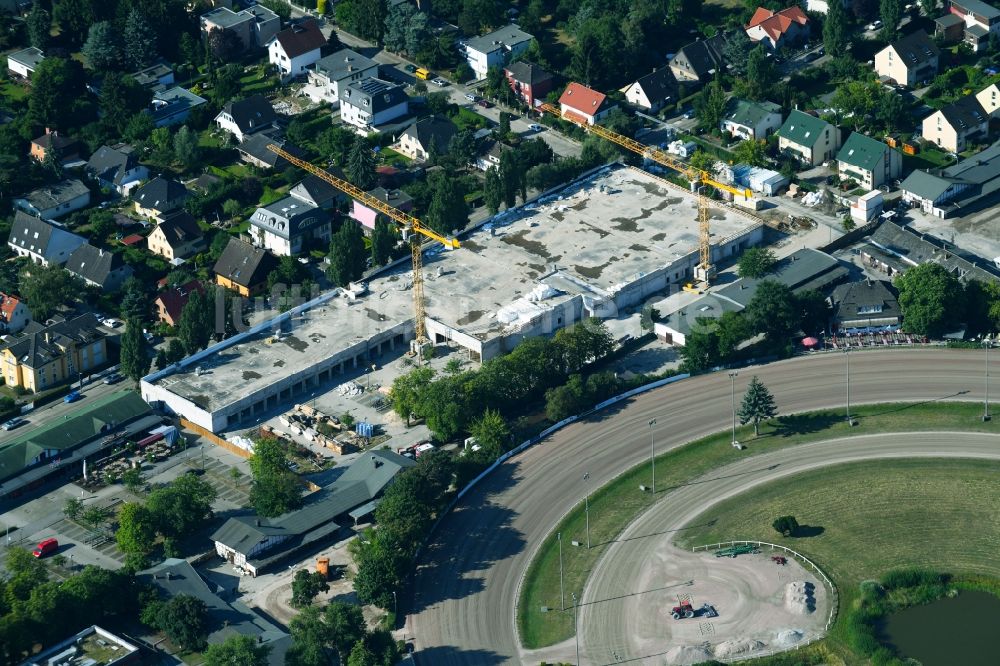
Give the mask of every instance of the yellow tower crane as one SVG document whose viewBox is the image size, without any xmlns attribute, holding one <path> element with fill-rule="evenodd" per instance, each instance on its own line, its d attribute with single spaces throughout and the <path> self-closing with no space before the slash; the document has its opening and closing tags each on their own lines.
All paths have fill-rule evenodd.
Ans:
<svg viewBox="0 0 1000 666">
<path fill-rule="evenodd" d="M 559 108 L 549 103 L 541 104 L 541 110 L 571 122 L 591 133 L 674 170 L 685 176 L 694 186 L 699 183 L 729 192 L 735 197 L 752 198 L 750 189 L 737 188 L 715 180 L 709 172 L 695 168 L 675 158 L 661 149 L 647 145 L 598 125 L 590 125 L 582 118 L 572 115 L 564 115 Z M 696 278 L 707 283 L 714 274 L 711 259 L 709 212 L 709 199 L 695 188 L 699 201 L 699 263 L 696 269 Z"/>
<path fill-rule="evenodd" d="M 397 209 L 374 197 L 347 181 L 337 177 L 322 169 L 291 154 L 274 144 L 269 144 L 267 148 L 296 166 L 322 179 L 346 194 L 395 221 L 405 231 L 409 233 L 412 259 L 412 275 L 416 338 L 418 346 L 426 341 L 425 315 L 423 288 L 422 255 L 422 243 L 424 237 L 437 241 L 450 248 L 458 248 L 461 244 L 455 239 L 443 236 L 428 228 L 417 218 Z"/>
</svg>

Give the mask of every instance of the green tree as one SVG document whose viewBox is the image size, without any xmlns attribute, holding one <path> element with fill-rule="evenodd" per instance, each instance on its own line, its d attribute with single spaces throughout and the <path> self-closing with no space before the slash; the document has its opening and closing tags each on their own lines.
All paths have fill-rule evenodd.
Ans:
<svg viewBox="0 0 1000 666">
<path fill-rule="evenodd" d="M 378 218 L 372 231 L 371 238 L 371 254 L 373 266 L 384 266 L 392 257 L 393 251 L 398 241 L 398 235 L 394 226 L 384 219 Z"/>
<path fill-rule="evenodd" d="M 799 328 L 800 320 L 794 295 L 788 287 L 774 280 L 763 280 L 758 285 L 755 293 L 744 312 L 756 332 L 765 334 L 773 344 L 784 344 L 789 336 Z"/>
<path fill-rule="evenodd" d="M 794 536 L 799 529 L 799 525 L 795 517 L 790 515 L 777 518 L 772 525 L 775 530 L 783 536 Z"/>
<path fill-rule="evenodd" d="M 287 654 L 285 663 L 289 666 L 326 666 L 331 662 L 326 648 L 331 641 L 331 633 L 324 620 L 323 614 L 319 607 L 307 605 L 291 620 L 289 627 L 292 638 L 292 645 Z"/>
<path fill-rule="evenodd" d="M 137 494 L 145 481 L 140 468 L 134 467 L 125 471 L 122 475 L 121 480 L 126 489 L 133 494 Z"/>
<path fill-rule="evenodd" d="M 332 637 L 332 645 L 338 652 L 342 660 L 348 654 L 352 646 L 366 634 L 366 624 L 360 606 L 340 601 L 331 601 L 323 611 L 324 619 Z"/>
<path fill-rule="evenodd" d="M 488 460 L 494 460 L 504 453 L 509 446 L 510 434 L 506 422 L 498 410 L 486 409 L 480 417 L 472 422 L 469 429 L 470 435 L 476 439 L 476 443 L 480 448 L 480 455 Z"/>
<path fill-rule="evenodd" d="M 201 527 L 212 515 L 211 505 L 217 497 L 217 492 L 211 484 L 193 474 L 182 474 L 170 484 L 153 490 L 149 495 L 146 506 L 159 532 L 165 536 L 176 537 L 186 537 Z"/>
<path fill-rule="evenodd" d="M 126 322 L 126 329 L 121 338 L 120 369 L 123 375 L 138 383 L 140 379 L 148 373 L 149 367 L 149 360 L 146 347 L 146 342 L 143 335 L 141 323 L 135 320 Z"/>
<path fill-rule="evenodd" d="M 715 337 L 719 362 L 726 362 L 732 359 L 740 344 L 752 337 L 754 333 L 749 321 L 741 313 L 729 312 L 724 312 L 716 322 Z"/>
<path fill-rule="evenodd" d="M 82 513 L 84 508 L 82 500 L 75 498 L 70 498 L 65 503 L 63 511 L 64 515 L 71 520 L 75 521 L 79 519 Z"/>
<path fill-rule="evenodd" d="M 396 378 L 393 383 L 390 393 L 393 409 L 398 415 L 406 420 L 407 426 L 412 416 L 420 416 L 423 394 L 434 378 L 435 371 L 429 367 L 420 367 Z"/>
<path fill-rule="evenodd" d="M 900 293 L 898 299 L 903 317 L 903 327 L 907 332 L 939 339 L 950 327 L 960 320 L 964 313 L 964 307 L 961 284 L 955 276 L 938 264 L 929 262 L 910 268 L 895 280 L 895 284 Z"/>
<path fill-rule="evenodd" d="M 156 529 L 151 513 L 141 504 L 135 503 L 125 503 L 120 510 L 118 516 L 118 529 L 116 533 L 116 541 L 120 551 L 126 554 L 147 556 L 152 552 Z"/>
<path fill-rule="evenodd" d="M 742 77 L 746 75 L 747 64 L 751 51 L 756 47 L 756 43 L 751 40 L 740 33 L 736 33 L 734 38 L 725 40 L 723 48 L 723 54 L 725 58 L 725 62 L 730 65 L 730 70 L 738 77 Z"/>
<path fill-rule="evenodd" d="M 759 425 L 762 420 L 770 419 L 777 415 L 777 407 L 773 396 L 764 384 L 754 374 L 743 397 L 738 414 L 741 425 L 748 423 L 753 423 L 755 436 L 759 436 Z"/>
<path fill-rule="evenodd" d="M 133 77 L 115 72 L 109 72 L 104 78 L 100 91 L 99 106 L 100 110 L 103 115 L 101 122 L 111 134 L 119 134 L 125 131 L 134 115 L 141 112 L 148 104 L 150 97 L 150 93 L 148 89 L 138 84 Z"/>
<path fill-rule="evenodd" d="M 898 32 L 898 26 L 902 16 L 902 4 L 901 0 L 880 0 L 879 7 L 879 14 L 883 24 L 880 35 L 883 41 L 890 42 L 896 39 Z"/>
<path fill-rule="evenodd" d="M 451 177 L 442 176 L 433 179 L 433 195 L 426 216 L 428 225 L 438 233 L 447 235 L 464 228 L 468 223 L 468 207 L 465 201 L 463 193 Z"/>
<path fill-rule="evenodd" d="M 695 102 L 695 112 L 701 126 L 709 130 L 715 130 L 719 128 L 726 109 L 727 99 L 720 80 L 717 76 L 702 92 Z"/>
<path fill-rule="evenodd" d="M 822 40 L 826 52 L 832 56 L 846 52 L 848 27 L 848 16 L 843 4 L 839 2 L 833 2 L 828 5 L 828 9 L 823 24 Z"/>
<path fill-rule="evenodd" d="M 90 26 L 88 36 L 82 52 L 91 68 L 100 72 L 111 72 L 120 69 L 123 57 L 120 42 L 120 36 L 109 21 L 101 21 Z"/>
<path fill-rule="evenodd" d="M 159 608 L 156 619 L 156 627 L 164 632 L 171 641 L 181 649 L 185 651 L 194 651 L 205 647 L 208 633 L 208 616 L 207 607 L 202 600 L 190 595 L 181 593 L 173 597 Z"/>
<path fill-rule="evenodd" d="M 347 660 L 347 666 L 379 666 L 380 664 L 376 655 L 363 640 L 359 640 L 353 647 Z"/>
<path fill-rule="evenodd" d="M 53 20 L 59 24 L 61 38 L 67 41 L 71 47 L 77 48 L 86 34 L 97 19 L 97 13 L 94 0 L 62 0 L 54 5 L 53 12 Z"/>
<path fill-rule="evenodd" d="M 52 21 L 51 15 L 44 7 L 42 1 L 36 0 L 33 4 L 32 8 L 26 19 L 26 24 L 29 42 L 31 46 L 38 48 L 44 51 L 48 46 L 51 39 Z"/>
<path fill-rule="evenodd" d="M 193 290 L 183 308 L 178 323 L 178 337 L 186 351 L 190 355 L 207 346 L 214 331 L 215 318 L 214 307 L 214 302 L 199 290 Z"/>
<path fill-rule="evenodd" d="M 258 4 L 262 5 L 279 15 L 283 23 L 287 23 L 291 17 L 291 5 L 283 0 L 258 0 Z"/>
<path fill-rule="evenodd" d="M 586 407 L 587 397 L 586 389 L 582 377 L 578 374 L 572 374 L 564 385 L 552 388 L 545 392 L 545 410 L 546 416 L 550 421 L 557 422 L 579 413 Z"/>
<path fill-rule="evenodd" d="M 271 650 L 270 645 L 261 645 L 255 637 L 243 634 L 232 634 L 224 642 L 210 645 L 204 653 L 204 666 L 266 666 L 269 662 L 268 656 Z"/>
<path fill-rule="evenodd" d="M 149 317 L 150 304 L 149 297 L 142 281 L 134 277 L 129 277 L 123 285 L 120 303 L 120 312 L 122 317 L 127 320 L 142 321 Z"/>
<path fill-rule="evenodd" d="M 924 14 L 929 17 L 934 15 L 937 10 L 938 6 L 938 0 L 920 0 L 920 6 Z"/>
<path fill-rule="evenodd" d="M 501 177 L 499 169 L 495 168 L 491 168 L 486 171 L 484 189 L 484 198 L 486 207 L 491 215 L 495 215 L 504 201 L 504 197 L 505 191 L 503 179 Z"/>
<path fill-rule="evenodd" d="M 383 40 L 385 48 L 391 51 L 399 53 L 406 51 L 407 44 L 406 39 L 407 27 L 417 11 L 416 6 L 406 3 L 399 3 L 389 8 L 386 16 Z"/>
<path fill-rule="evenodd" d="M 365 267 L 365 251 L 363 235 L 358 224 L 351 220 L 345 220 L 340 228 L 331 239 L 329 251 L 329 263 L 326 269 L 326 275 L 331 282 L 338 286 L 345 287 L 351 282 L 361 277 Z"/>
<path fill-rule="evenodd" d="M 767 163 L 766 152 L 766 142 L 762 140 L 748 139 L 739 143 L 733 151 L 734 160 L 739 163 L 747 164 L 751 166 L 763 166 Z"/>
<path fill-rule="evenodd" d="M 177 158 L 182 164 L 186 170 L 190 170 L 197 166 L 200 160 L 200 153 L 199 138 L 197 134 L 186 126 L 182 126 L 173 137 L 173 147 L 174 153 Z"/>
<path fill-rule="evenodd" d="M 714 156 L 701 149 L 697 149 L 691 156 L 688 161 L 691 166 L 696 169 L 707 172 L 710 174 L 714 174 L 714 168 L 717 158 Z"/>
<path fill-rule="evenodd" d="M 320 154 L 327 158 L 332 162 L 339 165 L 344 165 L 355 143 L 356 137 L 354 133 L 342 126 L 335 126 L 325 130 L 318 135 L 315 141 L 316 147 Z"/>
<path fill-rule="evenodd" d="M 93 528 L 97 528 L 111 517 L 112 513 L 110 509 L 101 506 L 93 505 L 85 510 L 81 516 L 81 522 Z"/>
<path fill-rule="evenodd" d="M 738 261 L 738 273 L 740 277 L 747 278 L 758 279 L 771 272 L 777 260 L 774 254 L 770 249 L 759 247 L 752 247 L 743 252 Z"/>
<path fill-rule="evenodd" d="M 349 154 L 345 172 L 351 183 L 363 190 L 369 190 L 377 184 L 376 170 L 377 159 L 364 138 L 356 138 Z"/>
<path fill-rule="evenodd" d="M 747 59 L 746 74 L 742 80 L 740 87 L 745 97 L 751 100 L 758 101 L 766 100 L 774 81 L 778 80 L 777 72 L 772 58 L 769 57 L 763 46 L 759 45 L 752 49 Z"/>
<path fill-rule="evenodd" d="M 136 6 L 129 13 L 124 25 L 123 33 L 124 51 L 124 60 L 132 70 L 142 69 L 152 63 L 157 56 L 157 36 L 146 16 Z"/>
<path fill-rule="evenodd" d="M 292 595 L 291 602 L 292 606 L 300 609 L 309 606 L 317 595 L 321 593 L 329 590 L 329 586 L 324 576 L 318 572 L 311 572 L 306 569 L 300 569 L 296 573 L 293 579 L 292 586 Z"/>
<path fill-rule="evenodd" d="M 820 292 L 816 290 L 808 290 L 796 295 L 796 301 L 800 316 L 800 328 L 809 335 L 825 332 L 829 321 L 830 310 L 826 297 Z"/>
<path fill-rule="evenodd" d="M 124 138 L 128 141 L 135 143 L 140 143 L 146 141 L 150 136 L 155 127 L 154 122 L 150 114 L 143 112 L 139 112 L 132 115 L 129 119 L 123 134 Z"/>
<path fill-rule="evenodd" d="M 32 88 L 28 110 L 28 118 L 33 125 L 45 127 L 67 128 L 80 125 L 86 116 L 85 110 L 89 102 L 87 98 L 85 85 L 87 80 L 82 64 L 76 60 L 52 56 L 44 59 L 37 67 L 32 77 Z"/>
<path fill-rule="evenodd" d="M 281 444 L 274 438 L 260 438 L 254 442 L 254 451 L 249 461 L 253 481 L 249 501 L 257 514 L 263 517 L 274 517 L 295 509 L 302 505 L 301 489 L 296 476 L 288 470 L 286 454 Z"/>
</svg>

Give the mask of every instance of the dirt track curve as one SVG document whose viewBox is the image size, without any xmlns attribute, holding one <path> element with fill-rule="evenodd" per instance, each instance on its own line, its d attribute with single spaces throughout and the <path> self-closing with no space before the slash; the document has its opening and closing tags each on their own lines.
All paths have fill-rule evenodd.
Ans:
<svg viewBox="0 0 1000 666">
<path fill-rule="evenodd" d="M 685 380 L 642 395 L 567 427 L 501 466 L 461 502 L 442 524 L 426 552 L 416 577 L 406 634 L 414 637 L 418 665 L 473 664 L 477 666 L 522 662 L 513 617 L 518 584 L 536 548 L 556 524 L 581 498 L 580 479 L 588 471 L 594 488 L 649 457 L 649 419 L 656 418 L 657 453 L 730 426 L 730 380 L 724 372 Z M 895 349 L 851 353 L 851 404 L 893 401 L 983 400 L 983 354 L 971 350 Z M 846 392 L 844 355 L 836 352 L 739 370 L 738 389 L 755 373 L 770 388 L 783 414 L 844 405 Z M 962 444 L 953 439 L 935 447 L 943 452 Z"/>
</svg>

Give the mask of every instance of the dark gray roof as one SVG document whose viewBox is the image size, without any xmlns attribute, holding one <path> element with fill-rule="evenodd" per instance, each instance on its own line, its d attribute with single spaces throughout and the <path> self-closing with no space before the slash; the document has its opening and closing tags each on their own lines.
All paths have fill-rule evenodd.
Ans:
<svg viewBox="0 0 1000 666">
<path fill-rule="evenodd" d="M 537 65 L 523 60 L 512 63 L 506 67 L 506 71 L 510 74 L 513 79 L 523 84 L 530 85 L 536 85 L 545 81 L 551 80 L 555 77 L 549 72 Z"/>
<path fill-rule="evenodd" d="M 328 213 L 297 198 L 289 196 L 265 206 L 259 207 L 251 217 L 251 224 L 277 236 L 286 239 L 292 238 L 329 221 L 330 217 Z"/>
<path fill-rule="evenodd" d="M 133 200 L 145 208 L 165 212 L 176 209 L 189 197 L 190 193 L 184 185 L 172 179 L 157 176 L 136 190 L 133 195 Z"/>
<path fill-rule="evenodd" d="M 124 268 L 128 274 L 133 270 L 125 264 L 120 255 L 94 246 L 88 243 L 84 243 L 74 250 L 69 256 L 65 265 L 66 270 L 89 282 L 104 286 L 113 273 Z"/>
<path fill-rule="evenodd" d="M 900 187 L 903 191 L 911 193 L 923 199 L 934 201 L 943 194 L 951 187 L 954 181 L 948 178 L 939 176 L 923 170 L 914 170 L 907 178 L 903 180 Z"/>
<path fill-rule="evenodd" d="M 843 280 L 848 274 L 847 269 L 835 258 L 821 251 L 804 247 L 778 262 L 771 273 L 759 279 L 743 278 L 718 290 L 717 293 L 745 307 L 749 303 L 756 291 L 757 285 L 764 280 L 772 280 L 783 284 L 793 291 L 798 292 L 813 289 L 819 289 Z"/>
<path fill-rule="evenodd" d="M 70 344 L 84 345 L 101 339 L 104 335 L 98 331 L 98 323 L 94 314 L 88 313 L 69 320 L 63 320 L 46 326 L 33 322 L 20 334 L 11 340 L 0 349 L 8 349 L 23 364 L 31 368 L 39 368 L 64 354 L 63 349 Z"/>
<path fill-rule="evenodd" d="M 40 63 L 44 60 L 45 56 L 41 50 L 35 47 L 27 47 L 29 48 L 9 54 L 7 58 L 26 66 L 30 70 L 36 69 Z"/>
<path fill-rule="evenodd" d="M 171 598 L 182 594 L 194 597 L 205 603 L 209 619 L 207 643 L 212 644 L 222 643 L 230 636 L 239 634 L 257 638 L 259 642 L 270 647 L 269 664 L 275 666 L 284 665 L 286 652 L 291 643 L 289 635 L 238 600 L 227 602 L 220 595 L 230 596 L 231 592 L 209 584 L 185 559 L 168 558 L 156 566 L 136 573 L 136 581 L 156 587 L 167 597 Z"/>
<path fill-rule="evenodd" d="M 154 122 L 159 122 L 174 115 L 179 114 L 206 103 L 205 99 L 180 86 L 175 86 L 155 93 L 150 106 L 150 112 Z"/>
<path fill-rule="evenodd" d="M 321 208 L 331 207 L 338 197 L 345 196 L 341 191 L 319 176 L 310 174 L 291 189 L 289 194 L 310 202 Z M 347 178 L 337 166 L 330 170 L 332 174 L 343 179 Z"/>
<path fill-rule="evenodd" d="M 201 19 L 210 21 L 221 28 L 230 28 L 243 22 L 248 20 L 249 16 L 243 12 L 235 12 L 226 7 L 218 7 L 207 12 L 201 15 Z"/>
<path fill-rule="evenodd" d="M 277 263 L 273 255 L 265 250 L 232 237 L 214 266 L 214 272 L 244 287 L 250 287 L 265 281 L 267 276 Z"/>
<path fill-rule="evenodd" d="M 326 39 L 315 20 L 308 19 L 290 26 L 277 33 L 273 39 L 277 41 L 286 55 L 291 59 L 319 49 L 326 44 Z"/>
<path fill-rule="evenodd" d="M 74 199 L 85 194 L 89 194 L 89 188 L 78 179 L 72 178 L 63 180 L 57 183 L 46 185 L 23 196 L 35 209 L 41 211 L 48 210 L 70 202 Z"/>
<path fill-rule="evenodd" d="M 948 13 L 935 19 L 935 23 L 939 26 L 946 29 L 953 26 L 960 25 L 964 25 L 964 19 L 954 14 Z"/>
<path fill-rule="evenodd" d="M 989 117 L 975 95 L 970 94 L 961 98 L 939 110 L 950 125 L 960 135 L 967 131 L 971 131 L 987 122 Z"/>
<path fill-rule="evenodd" d="M 239 128 L 242 133 L 249 133 L 270 127 L 277 119 L 277 115 L 271 104 L 263 95 L 256 94 L 242 100 L 229 102 L 223 107 L 223 111 L 232 116 L 234 122 Z"/>
<path fill-rule="evenodd" d="M 991 5 L 981 0 L 951 0 L 951 4 L 956 7 L 959 7 L 988 19 L 1000 17 L 1000 11 Z"/>
<path fill-rule="evenodd" d="M 532 35 L 523 31 L 516 25 L 510 24 L 485 35 L 470 38 L 465 40 L 467 47 L 482 53 L 488 53 L 502 49 L 508 49 L 512 46 L 533 39 Z"/>
<path fill-rule="evenodd" d="M 413 199 L 410 195 L 403 191 L 398 189 L 388 189 L 381 187 L 377 187 L 367 192 L 367 193 L 385 203 L 397 208 L 405 207 L 411 204 Z"/>
<path fill-rule="evenodd" d="M 139 163 L 138 157 L 131 146 L 123 145 L 112 148 L 105 145 L 98 149 L 91 157 L 87 164 L 87 170 L 96 178 L 119 185 L 128 171 L 135 168 Z"/>
<path fill-rule="evenodd" d="M 160 85 L 160 80 L 164 78 L 168 78 L 173 75 L 173 70 L 168 63 L 162 60 L 131 75 L 140 85 L 151 87 Z"/>
<path fill-rule="evenodd" d="M 30 252 L 41 255 L 45 255 L 45 250 L 56 227 L 47 221 L 46 221 L 17 209 L 9 237 L 9 242 L 14 245 Z"/>
<path fill-rule="evenodd" d="M 654 71 L 639 78 L 636 82 L 651 102 L 660 102 L 669 99 L 676 93 L 677 83 L 672 72 L 669 68 L 665 67 Z"/>
<path fill-rule="evenodd" d="M 881 224 L 871 235 L 866 251 L 871 252 L 897 269 L 905 271 L 907 268 L 929 262 L 938 263 L 960 279 L 974 278 L 983 281 L 998 281 L 998 272 L 991 262 L 943 241 L 929 234 L 920 233 L 888 221 Z"/>
<path fill-rule="evenodd" d="M 908 69 L 918 68 L 927 63 L 935 62 L 938 58 L 940 51 L 925 31 L 920 29 L 892 43 L 888 48 L 892 48 L 902 60 Z"/>
<path fill-rule="evenodd" d="M 392 481 L 397 473 L 416 464 L 410 459 L 389 451 L 373 450 L 365 453 L 355 460 L 345 472 L 332 484 L 308 496 L 302 509 L 271 519 L 247 516 L 231 518 L 210 538 L 244 554 L 253 546 L 271 536 L 285 536 L 289 540 L 279 546 L 284 550 L 301 544 L 303 538 L 315 531 L 333 529 L 332 523 L 352 510 L 378 497 Z"/>
<path fill-rule="evenodd" d="M 711 38 L 694 42 L 684 46 L 675 54 L 674 59 L 681 55 L 691 66 L 691 71 L 698 77 L 706 76 L 714 70 L 719 71 L 724 65 L 723 49 L 727 40 L 725 34 L 719 33 Z"/>
<path fill-rule="evenodd" d="M 176 210 L 165 216 L 158 226 L 168 242 L 173 247 L 199 240 L 204 236 L 194 217 L 188 212 L 184 210 Z"/>
<path fill-rule="evenodd" d="M 865 280 L 840 285 L 835 288 L 831 297 L 834 308 L 834 319 L 839 322 L 852 321 L 863 319 L 879 319 L 898 318 L 901 314 L 895 291 L 891 284 L 885 281 L 875 280 Z"/>
<path fill-rule="evenodd" d="M 315 71 L 327 77 L 332 81 L 339 81 L 354 75 L 361 71 L 370 69 L 379 66 L 376 62 L 350 49 L 343 49 L 321 59 L 315 63 Z"/>
<path fill-rule="evenodd" d="M 451 120 L 436 115 L 413 122 L 402 134 L 415 138 L 423 149 L 429 151 L 433 142 L 435 149 L 441 153 L 446 152 L 450 141 L 457 132 L 457 128 Z"/>
<path fill-rule="evenodd" d="M 238 147 L 239 152 L 262 162 L 272 168 L 283 169 L 290 164 L 287 160 L 267 148 L 268 145 L 274 144 L 297 157 L 305 157 L 305 153 L 295 145 L 288 143 L 286 139 L 276 136 L 274 132 L 267 131 L 254 134 L 246 138 Z"/>
<path fill-rule="evenodd" d="M 979 39 L 981 39 L 989 34 L 989 30 L 980 25 L 976 23 L 974 23 L 965 27 L 965 33 L 973 36 Z"/>
<path fill-rule="evenodd" d="M 403 85 L 392 83 L 371 77 L 358 81 L 354 81 L 340 89 L 340 102 L 346 102 L 354 106 L 363 107 L 373 114 L 397 106 L 408 99 Z M 367 100 L 368 104 L 363 103 Z"/>
</svg>

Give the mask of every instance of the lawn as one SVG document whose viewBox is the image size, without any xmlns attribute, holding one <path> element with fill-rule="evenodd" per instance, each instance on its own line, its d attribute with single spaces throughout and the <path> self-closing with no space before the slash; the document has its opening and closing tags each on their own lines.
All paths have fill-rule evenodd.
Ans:
<svg viewBox="0 0 1000 666">
<path fill-rule="evenodd" d="M 864 435 L 886 432 L 968 430 L 1000 433 L 1000 423 L 978 421 L 983 406 L 969 403 L 938 403 L 907 405 L 871 405 L 856 408 L 859 424 L 852 429 L 844 422 L 843 411 L 823 411 L 784 417 L 762 427 L 760 438 L 753 440 L 752 428 L 743 428 L 737 431 L 738 440 L 753 443 L 748 451 L 739 452 L 729 447 L 730 433 L 722 432 L 691 443 L 657 458 L 657 488 L 664 493 L 672 486 L 690 481 L 714 469 L 749 455 L 757 455 L 798 444 L 855 434 Z M 585 540 L 585 517 L 582 502 L 566 516 L 545 540 L 528 569 L 519 595 L 517 620 L 522 642 L 526 648 L 545 647 L 573 636 L 572 613 L 540 612 L 540 606 L 558 607 L 559 600 L 558 545 L 554 534 L 561 531 L 565 542 Z M 609 543 L 649 505 L 649 497 L 634 490 L 640 485 L 651 485 L 649 464 L 644 463 L 626 472 L 590 496 L 591 540 L 597 544 Z M 600 545 L 589 549 L 564 547 L 564 574 L 567 589 L 583 589 L 589 573 L 604 550 Z"/>
<path fill-rule="evenodd" d="M 903 154 L 903 164 L 905 172 L 918 168 L 929 169 L 948 166 L 954 163 L 954 161 L 947 152 L 936 148 L 926 148 L 921 150 L 917 155 L 911 155 Z"/>
<path fill-rule="evenodd" d="M 466 129 L 477 130 L 485 127 L 489 124 L 484 117 L 470 110 L 463 107 L 459 107 L 458 112 L 452 119 L 460 131 Z"/>
<path fill-rule="evenodd" d="M 240 79 L 241 90 L 244 95 L 249 95 L 257 93 L 265 93 L 277 89 L 280 83 L 277 76 L 267 75 L 263 66 L 253 68 L 250 72 L 243 75 Z"/>
<path fill-rule="evenodd" d="M 29 88 L 25 85 L 9 81 L 7 81 L 0 84 L 0 94 L 13 102 L 21 101 L 27 98 L 29 94 Z"/>
<path fill-rule="evenodd" d="M 379 154 L 383 163 L 392 166 L 406 169 L 412 160 L 411 159 L 390 148 L 382 148 Z"/>
</svg>

